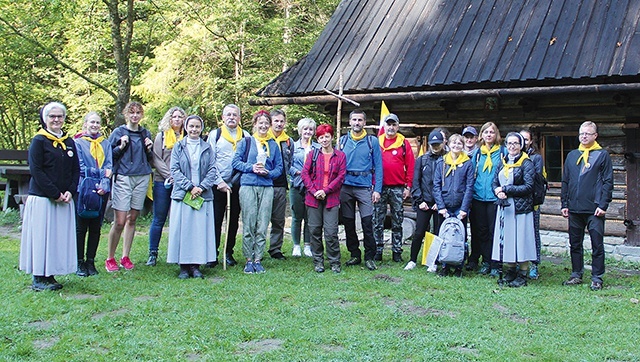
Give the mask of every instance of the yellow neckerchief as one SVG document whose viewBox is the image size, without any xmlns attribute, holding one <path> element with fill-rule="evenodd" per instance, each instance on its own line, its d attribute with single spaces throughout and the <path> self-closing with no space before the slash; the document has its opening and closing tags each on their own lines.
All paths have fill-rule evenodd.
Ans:
<svg viewBox="0 0 640 362">
<path fill-rule="evenodd" d="M 183 139 L 184 135 L 183 132 L 180 132 L 179 137 L 176 137 L 175 131 L 171 128 L 168 128 L 170 129 L 164 131 L 164 136 L 163 145 L 164 149 L 172 149 L 176 142 L 178 142 Z"/>
<path fill-rule="evenodd" d="M 267 157 L 270 157 L 270 151 L 268 141 L 272 139 L 273 139 L 272 135 L 267 132 L 266 136 L 262 137 L 257 132 L 253 134 L 253 136 L 258 142 L 262 147 L 266 148 L 266 151 Z"/>
<path fill-rule="evenodd" d="M 285 142 L 288 141 L 290 137 L 287 135 L 285 131 L 282 131 L 280 135 L 279 136 L 275 136 L 275 135 L 271 129 L 269 129 L 268 133 L 272 139 L 274 139 L 279 146 L 281 145 L 281 142 Z"/>
<path fill-rule="evenodd" d="M 492 161 L 491 154 L 499 150 L 500 146 L 496 144 L 497 145 L 493 145 L 491 149 L 489 150 L 486 145 L 483 144 L 480 148 L 481 155 L 482 154 L 487 155 L 481 172 L 485 172 L 488 168 L 489 172 L 491 172 L 493 165 Z"/>
<path fill-rule="evenodd" d="M 354 131 L 350 131 L 350 135 L 353 140 L 357 142 L 358 141 L 364 139 L 364 138 L 367 134 L 367 132 L 363 130 L 361 136 L 357 136 L 352 132 Z"/>
<path fill-rule="evenodd" d="M 589 152 L 592 151 L 602 149 L 602 148 L 595 140 L 593 145 L 589 147 L 585 147 L 581 143 L 578 149 L 580 151 L 582 151 L 582 155 L 577 159 L 576 165 L 578 165 L 582 159 L 584 164 L 584 165 L 588 167 L 589 163 L 588 164 Z"/>
<path fill-rule="evenodd" d="M 104 136 L 100 136 L 95 139 L 87 135 L 83 135 L 81 138 L 91 143 L 90 148 L 90 153 L 93 158 L 97 161 L 98 168 L 102 168 L 105 158 L 104 150 L 101 144 L 101 142 L 105 139 Z"/>
<path fill-rule="evenodd" d="M 508 164 L 506 161 L 506 158 L 502 160 L 504 168 L 504 173 L 505 177 L 508 177 L 510 170 L 517 167 L 520 167 L 525 159 L 529 159 L 529 158 L 526 152 L 522 152 L 521 156 L 518 160 L 518 161 L 512 164 Z"/>
<path fill-rule="evenodd" d="M 456 170 L 457 167 L 470 159 L 466 153 L 467 152 L 461 152 L 455 160 L 453 160 L 453 154 L 454 153 L 450 152 L 444 156 L 444 163 L 451 166 L 447 172 L 446 171 L 445 177 L 447 177 L 451 172 Z"/>
<path fill-rule="evenodd" d="M 384 152 L 392 149 L 395 149 L 401 147 L 404 142 L 405 138 L 402 134 L 398 133 L 397 134 L 395 140 L 389 147 L 384 147 L 384 144 L 386 137 L 384 134 L 379 136 L 378 138 L 380 146 Z"/>
<path fill-rule="evenodd" d="M 64 151 L 67 147 L 64 142 L 68 137 L 68 135 L 64 134 L 63 135 L 63 136 L 59 138 L 55 136 L 49 132 L 43 129 L 40 129 L 37 133 L 37 135 L 42 135 L 53 142 L 53 146 L 57 148 L 59 144 Z"/>
<path fill-rule="evenodd" d="M 223 125 L 224 126 L 220 127 L 221 137 L 222 137 L 230 143 L 232 144 L 232 147 L 234 151 L 236 150 L 237 142 L 240 141 L 243 137 L 244 132 L 240 127 L 236 127 L 236 131 L 237 133 L 235 139 L 233 138 L 232 137 L 230 132 L 227 127 Z"/>
</svg>

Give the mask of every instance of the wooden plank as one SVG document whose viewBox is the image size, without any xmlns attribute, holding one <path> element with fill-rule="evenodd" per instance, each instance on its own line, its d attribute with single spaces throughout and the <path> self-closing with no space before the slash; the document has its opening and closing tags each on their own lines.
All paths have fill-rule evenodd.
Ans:
<svg viewBox="0 0 640 362">
<path fill-rule="evenodd" d="M 640 246 L 640 159 L 637 159 L 633 162 L 629 162 L 627 169 L 627 188 L 628 192 L 627 201 L 627 215 L 626 219 L 633 223 L 633 225 L 627 232 L 627 245 Z M 640 139 L 640 129 L 627 129 L 627 143 L 628 147 L 627 152 L 640 152 L 640 142 L 637 141 Z"/>
<path fill-rule="evenodd" d="M 568 220 L 561 216 L 551 215 L 546 215 L 542 214 L 540 220 L 540 225 L 541 229 L 546 230 L 551 230 L 564 232 L 568 232 Z M 605 222 L 605 236 L 613 236 L 624 237 L 626 233 L 626 228 L 622 222 L 608 219 Z"/>
<path fill-rule="evenodd" d="M 597 43 L 589 45 L 585 44 L 585 49 L 593 54 L 591 58 L 584 52 L 576 69 L 574 76 L 580 74 L 584 76 L 584 74 L 592 76 L 595 74 L 608 74 L 609 68 L 617 48 L 617 43 L 621 29 L 621 23 L 618 19 L 623 18 L 628 4 L 628 0 L 613 0 L 611 1 L 601 1 L 597 2 L 597 8 L 594 12 L 594 16 L 602 19 L 595 19 L 594 22 L 601 24 L 598 34 L 594 34 L 593 38 L 597 39 Z"/>
<path fill-rule="evenodd" d="M 509 1 L 507 10 L 499 13 L 504 18 L 498 21 L 494 20 L 490 20 L 489 24 L 493 23 L 500 24 L 493 32 L 494 38 L 486 42 L 475 51 L 471 62 L 477 64 L 476 60 L 482 53 L 486 53 L 486 59 L 482 62 L 480 66 L 468 67 L 474 72 L 469 75 L 465 75 L 464 78 L 474 78 L 479 82 L 491 80 L 500 66 L 500 61 L 504 56 L 506 52 L 513 53 L 513 50 L 508 50 L 513 40 L 514 29 L 519 22 L 523 22 L 521 18 L 521 12 L 524 6 L 524 2 Z M 502 2 L 497 3 L 502 5 Z"/>
<path fill-rule="evenodd" d="M 4 149 L 0 150 L 0 160 L 5 161 L 28 161 L 28 151 L 26 150 L 11 150 Z"/>
<path fill-rule="evenodd" d="M 610 204 L 606 215 L 607 219 L 617 220 L 622 221 L 625 219 L 625 212 L 626 202 L 619 200 L 613 200 Z M 559 197 L 547 196 L 543 205 L 541 205 L 541 213 L 549 215 L 561 215 L 561 202 Z"/>
</svg>

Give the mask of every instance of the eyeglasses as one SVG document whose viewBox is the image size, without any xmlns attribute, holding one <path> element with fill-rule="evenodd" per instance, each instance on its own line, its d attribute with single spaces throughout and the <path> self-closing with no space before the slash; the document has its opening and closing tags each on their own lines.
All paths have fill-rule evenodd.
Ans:
<svg viewBox="0 0 640 362">
<path fill-rule="evenodd" d="M 63 115 L 50 115 L 52 114 L 48 115 L 48 118 L 53 119 L 63 119 L 66 117 Z"/>
<path fill-rule="evenodd" d="M 593 136 L 597 133 L 581 132 L 583 133 L 579 133 L 579 136 Z"/>
<path fill-rule="evenodd" d="M 227 112 L 229 113 L 225 113 L 224 116 L 229 117 L 237 117 L 239 116 L 238 113 L 237 113 Z"/>
<path fill-rule="evenodd" d="M 516 146 L 520 147 L 520 143 L 516 142 L 507 142 L 507 147 L 516 147 Z"/>
</svg>

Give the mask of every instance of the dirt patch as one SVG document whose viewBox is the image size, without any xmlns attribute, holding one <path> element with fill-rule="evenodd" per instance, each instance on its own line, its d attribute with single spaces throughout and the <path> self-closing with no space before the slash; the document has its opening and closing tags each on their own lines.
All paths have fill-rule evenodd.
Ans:
<svg viewBox="0 0 640 362">
<path fill-rule="evenodd" d="M 39 330 L 45 330 L 49 329 L 53 326 L 53 322 L 49 321 L 34 321 L 29 323 L 28 322 L 28 326 Z"/>
<path fill-rule="evenodd" d="M 398 331 L 397 333 L 398 337 L 402 338 L 403 339 L 409 339 L 413 337 L 413 333 L 409 331 Z"/>
<path fill-rule="evenodd" d="M 400 278 L 394 277 L 384 274 L 378 274 L 374 276 L 373 279 L 378 280 L 380 280 L 392 283 L 399 283 L 403 280 Z"/>
<path fill-rule="evenodd" d="M 84 294 L 79 294 L 75 295 L 71 295 L 67 297 L 70 299 L 85 300 L 89 299 L 90 300 L 95 300 L 100 298 L 102 297 L 98 295 Z"/>
<path fill-rule="evenodd" d="M 225 279 L 224 277 L 216 276 L 217 277 L 208 278 L 209 282 L 213 284 L 217 284 L 222 283 Z"/>
<path fill-rule="evenodd" d="M 21 232 L 18 228 L 11 226 L 12 227 L 6 226 L 0 226 L 0 236 L 5 236 L 12 239 L 19 240 L 21 239 Z"/>
<path fill-rule="evenodd" d="M 346 299 L 341 298 L 333 302 L 334 305 L 345 308 L 353 306 L 355 303 L 351 301 L 346 300 Z"/>
<path fill-rule="evenodd" d="M 492 307 L 508 318 L 514 322 L 523 324 L 528 323 L 528 319 L 521 316 L 516 313 L 512 313 L 505 307 L 496 303 Z"/>
<path fill-rule="evenodd" d="M 470 347 L 463 345 L 459 345 L 461 346 L 454 346 L 450 349 L 457 351 L 461 353 L 468 354 L 475 356 L 477 356 L 479 355 L 479 351 L 476 349 L 472 347 Z"/>
<path fill-rule="evenodd" d="M 53 337 L 51 338 L 35 340 L 33 343 L 35 349 L 47 349 L 53 346 L 59 341 L 59 337 Z"/>
<path fill-rule="evenodd" d="M 323 350 L 327 352 L 334 353 L 343 351 L 345 349 L 343 346 L 337 345 L 332 345 L 322 344 L 318 346 Z"/>
<path fill-rule="evenodd" d="M 448 316 L 454 318 L 456 317 L 456 314 L 450 311 L 443 310 L 414 305 L 412 302 L 407 300 L 399 302 L 394 300 L 390 298 L 383 298 L 383 302 L 386 306 L 398 308 L 402 313 L 420 316 L 432 315 L 433 316 Z"/>
<path fill-rule="evenodd" d="M 186 355 L 186 360 L 189 361 L 197 361 L 202 359 L 202 357 L 200 354 L 196 353 L 190 353 Z"/>
<path fill-rule="evenodd" d="M 128 312 L 128 310 L 124 308 L 123 308 L 108 312 L 101 312 L 94 314 L 91 318 L 94 320 L 100 319 L 106 316 L 110 316 L 113 317 L 117 316 L 122 315 Z"/>
<path fill-rule="evenodd" d="M 280 348 L 284 342 L 279 339 L 263 339 L 265 340 L 249 341 L 240 343 L 239 347 L 244 351 L 242 352 L 247 352 L 253 354 L 260 354 L 265 352 L 269 352 Z"/>
</svg>

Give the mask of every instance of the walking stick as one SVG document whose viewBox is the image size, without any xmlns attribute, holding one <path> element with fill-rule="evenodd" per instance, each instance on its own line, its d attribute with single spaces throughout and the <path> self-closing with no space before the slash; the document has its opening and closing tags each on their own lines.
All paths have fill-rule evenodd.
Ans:
<svg viewBox="0 0 640 362">
<path fill-rule="evenodd" d="M 224 241 L 223 252 L 225 253 L 223 259 L 223 270 L 226 270 L 227 266 L 227 261 L 226 252 L 228 236 L 230 221 L 229 217 L 230 219 L 231 195 L 231 190 L 228 188 L 226 191 L 227 202 L 226 206 L 225 215 L 226 222 L 225 229 L 225 236 Z"/>
<path fill-rule="evenodd" d="M 504 286 L 505 282 L 503 278 L 503 270 L 502 266 L 503 262 L 504 238 L 504 208 L 509 206 L 506 199 L 498 199 L 499 215 L 499 233 L 500 231 L 499 239 L 500 243 L 499 244 L 500 264 L 499 273 L 499 277 L 497 282 L 500 287 Z"/>
</svg>

